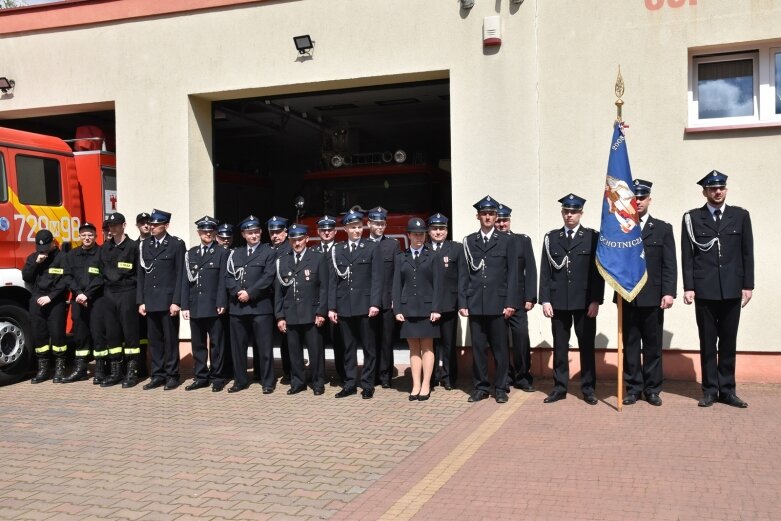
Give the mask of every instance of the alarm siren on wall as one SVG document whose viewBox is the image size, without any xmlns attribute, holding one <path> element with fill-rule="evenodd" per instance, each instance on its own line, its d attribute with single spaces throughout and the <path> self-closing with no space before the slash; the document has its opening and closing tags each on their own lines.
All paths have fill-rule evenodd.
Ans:
<svg viewBox="0 0 781 521">
<path fill-rule="evenodd" d="M 483 31 L 483 40 L 484 46 L 497 46 L 501 45 L 501 29 L 500 16 L 490 16 L 484 18 Z"/>
</svg>

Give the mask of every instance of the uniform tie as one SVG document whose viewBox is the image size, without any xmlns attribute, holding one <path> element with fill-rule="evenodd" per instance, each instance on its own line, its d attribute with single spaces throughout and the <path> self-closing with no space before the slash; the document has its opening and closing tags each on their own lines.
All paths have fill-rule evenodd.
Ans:
<svg viewBox="0 0 781 521">
<path fill-rule="evenodd" d="M 296 253 L 295 256 L 295 265 L 298 265 L 301 259 L 301 255 L 300 253 Z"/>
<path fill-rule="evenodd" d="M 574 231 L 572 230 L 568 230 L 567 233 L 567 240 L 571 242 L 573 238 Z"/>
<path fill-rule="evenodd" d="M 351 254 L 352 253 L 354 253 L 356 249 L 356 244 L 351 242 L 350 247 Z"/>
<path fill-rule="evenodd" d="M 485 236 L 483 236 L 484 245 L 488 245 L 489 240 L 488 236 L 483 235 Z"/>
<path fill-rule="evenodd" d="M 716 223 L 719 223 L 721 220 L 722 211 L 720 209 L 716 209 L 714 212 L 714 218 Z"/>
<path fill-rule="evenodd" d="M 418 261 L 419 255 L 420 252 L 418 250 L 414 250 L 413 253 L 413 257 L 416 262 Z"/>
<path fill-rule="evenodd" d="M 200 250 L 200 256 L 203 257 L 205 253 L 205 246 L 201 245 Z"/>
<path fill-rule="evenodd" d="M 248 247 L 248 255 L 251 256 L 254 252 L 254 248 L 252 247 Z"/>
</svg>

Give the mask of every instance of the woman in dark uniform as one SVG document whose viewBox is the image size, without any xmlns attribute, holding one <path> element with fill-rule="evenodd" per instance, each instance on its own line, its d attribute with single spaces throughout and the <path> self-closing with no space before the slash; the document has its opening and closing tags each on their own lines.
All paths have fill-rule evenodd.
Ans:
<svg viewBox="0 0 781 521">
<path fill-rule="evenodd" d="M 408 221 L 407 231 L 411 246 L 406 251 L 397 253 L 394 272 L 392 298 L 394 315 L 397 321 L 401 322 L 400 336 L 407 340 L 410 350 L 410 362 L 413 384 L 409 400 L 427 400 L 430 396 L 430 387 L 434 364 L 433 338 L 439 338 L 439 328 L 436 323 L 440 317 L 440 297 L 442 282 L 442 271 L 434 260 L 436 255 L 424 245 L 427 231 L 425 222 L 419 218 L 413 218 Z"/>
</svg>

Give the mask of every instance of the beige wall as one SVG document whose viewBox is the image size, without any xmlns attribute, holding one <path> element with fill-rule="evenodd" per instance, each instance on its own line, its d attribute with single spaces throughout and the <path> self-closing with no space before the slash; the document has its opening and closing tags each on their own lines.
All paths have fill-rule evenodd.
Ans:
<svg viewBox="0 0 781 521">
<path fill-rule="evenodd" d="M 700 0 L 696 5 L 650 11 L 641 0 L 527 0 L 520 6 L 505 1 L 479 0 L 471 11 L 459 11 L 456 1 L 300 0 L 2 38 L 0 44 L 2 72 L 18 82 L 13 99 L 0 99 L 0 119 L 66 110 L 98 102 L 113 103 L 116 111 L 120 208 L 129 214 L 156 206 L 174 212 L 171 232 L 194 241 L 191 221 L 212 210 L 209 100 L 450 77 L 454 234 L 458 240 L 477 226 L 471 204 L 488 192 L 514 208 L 515 229 L 531 235 L 539 259 L 543 232 L 561 224 L 556 200 L 571 190 L 588 199 L 584 224 L 598 228 L 600 199 L 614 111 L 613 85 L 619 63 L 627 86 L 625 116 L 629 124 L 628 141 L 634 175 L 655 181 L 653 214 L 678 226 L 682 211 L 704 203 L 694 182 L 714 167 L 730 175 L 730 202 L 752 210 L 757 246 L 757 293 L 742 321 L 739 346 L 745 350 L 780 350 L 775 333 L 771 298 L 781 287 L 768 273 L 779 253 L 778 246 L 760 240 L 773 232 L 762 222 L 763 208 L 770 207 L 771 185 L 764 179 L 781 161 L 781 148 L 777 129 L 686 136 L 688 48 L 781 37 L 781 8 L 773 1 Z M 697 349 L 693 310 L 678 298 L 665 323 L 675 348 Z M 498 51 L 483 51 L 481 34 L 483 17 L 500 14 L 504 43 Z M 599 318 L 601 345 L 616 345 L 614 305 L 606 303 Z M 549 326 L 537 307 L 530 315 L 532 343 L 551 342 Z M 310 33 L 316 43 L 313 60 L 298 61 L 291 36 Z"/>
</svg>

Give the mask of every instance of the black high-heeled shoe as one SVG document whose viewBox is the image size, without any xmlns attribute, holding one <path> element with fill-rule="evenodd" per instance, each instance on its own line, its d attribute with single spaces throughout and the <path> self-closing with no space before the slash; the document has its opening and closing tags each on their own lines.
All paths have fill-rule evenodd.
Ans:
<svg viewBox="0 0 781 521">
<path fill-rule="evenodd" d="M 417 401 L 419 398 L 419 394 L 409 394 L 409 401 Z"/>
<path fill-rule="evenodd" d="M 421 394 L 418 395 L 417 398 L 418 401 L 425 401 L 429 399 L 430 397 L 431 391 L 429 391 L 429 393 L 425 395 Z"/>
</svg>

